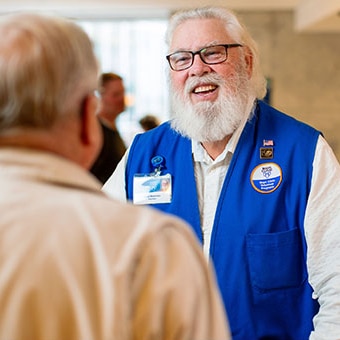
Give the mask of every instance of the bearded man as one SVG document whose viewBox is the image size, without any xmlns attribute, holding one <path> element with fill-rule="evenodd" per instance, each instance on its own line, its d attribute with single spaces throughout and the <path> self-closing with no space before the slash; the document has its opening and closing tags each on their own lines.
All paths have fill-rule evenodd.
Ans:
<svg viewBox="0 0 340 340">
<path fill-rule="evenodd" d="M 279 339 L 340 339 L 340 272 L 337 268 L 340 254 L 340 167 L 333 152 L 319 131 L 280 112 L 261 101 L 266 92 L 265 79 L 261 73 L 256 45 L 246 29 L 233 13 L 223 8 L 200 8 L 176 13 L 170 20 L 167 36 L 173 115 L 172 119 L 149 132 L 137 136 L 103 190 L 118 199 L 136 204 L 146 204 L 180 217 L 188 222 L 202 244 L 204 252 L 215 269 L 234 340 Z M 161 179 L 168 179 L 169 186 L 166 193 L 158 189 Z"/>
</svg>

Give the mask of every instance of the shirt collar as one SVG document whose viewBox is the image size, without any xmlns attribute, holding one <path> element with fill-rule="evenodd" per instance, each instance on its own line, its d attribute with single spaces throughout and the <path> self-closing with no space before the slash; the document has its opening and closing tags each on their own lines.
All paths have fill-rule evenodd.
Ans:
<svg viewBox="0 0 340 340">
<path fill-rule="evenodd" d="M 100 193 L 101 191 L 101 183 L 88 172 L 76 164 L 64 158 L 57 155 L 40 150 L 28 149 L 16 147 L 2 147 L 0 150 L 0 176 L 15 176 L 18 178 L 33 180 L 33 181 L 48 182 L 51 184 L 73 187 L 84 190 L 93 191 Z"/>
</svg>

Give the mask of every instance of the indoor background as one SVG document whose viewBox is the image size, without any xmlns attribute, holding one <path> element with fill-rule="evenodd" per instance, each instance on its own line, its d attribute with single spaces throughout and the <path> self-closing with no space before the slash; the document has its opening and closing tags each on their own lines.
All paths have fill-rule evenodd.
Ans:
<svg viewBox="0 0 340 340">
<path fill-rule="evenodd" d="M 232 9 L 239 14 L 259 45 L 264 73 L 268 79 L 270 99 L 271 104 L 281 110 L 312 125 L 322 131 L 340 160 L 340 52 L 340 0 L 250 0 L 221 1 L 179 0 L 70 0 L 66 1 L 54 0 L 31 1 L 27 0 L 0 0 L 0 14 L 25 10 L 54 13 L 74 19 L 87 31 L 94 43 L 96 52 L 103 71 L 115 71 L 123 76 L 126 88 L 129 107 L 121 117 L 120 126 L 128 142 L 138 130 L 137 121 L 143 114 L 150 113 L 158 115 L 162 121 L 170 117 L 167 83 L 167 65 L 164 57 L 167 51 L 164 42 L 164 36 L 167 20 L 172 11 L 186 7 L 209 5 L 221 5 Z"/>
</svg>

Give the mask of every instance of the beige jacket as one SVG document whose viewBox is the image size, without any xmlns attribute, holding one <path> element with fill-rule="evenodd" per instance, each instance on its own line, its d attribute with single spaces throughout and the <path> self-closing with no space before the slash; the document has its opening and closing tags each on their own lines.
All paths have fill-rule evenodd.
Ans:
<svg viewBox="0 0 340 340">
<path fill-rule="evenodd" d="M 119 203 L 106 197 L 97 181 L 85 171 L 69 161 L 50 154 L 29 150 L 0 148 L 0 340 L 166 340 L 226 340 L 230 338 L 223 308 L 212 271 L 207 265 L 202 252 L 189 228 L 177 219 L 159 213 L 148 208 Z"/>
</svg>

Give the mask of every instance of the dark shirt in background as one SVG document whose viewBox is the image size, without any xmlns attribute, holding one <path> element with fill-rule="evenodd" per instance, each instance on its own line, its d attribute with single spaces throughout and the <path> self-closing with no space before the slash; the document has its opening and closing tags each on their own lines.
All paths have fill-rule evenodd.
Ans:
<svg viewBox="0 0 340 340">
<path fill-rule="evenodd" d="M 124 142 L 121 137 L 118 131 L 112 129 L 100 120 L 100 124 L 102 128 L 103 136 L 103 145 L 100 153 L 98 157 L 90 170 L 90 171 L 95 177 L 104 184 L 106 182 L 113 172 L 126 151 L 126 147 Z"/>
</svg>

